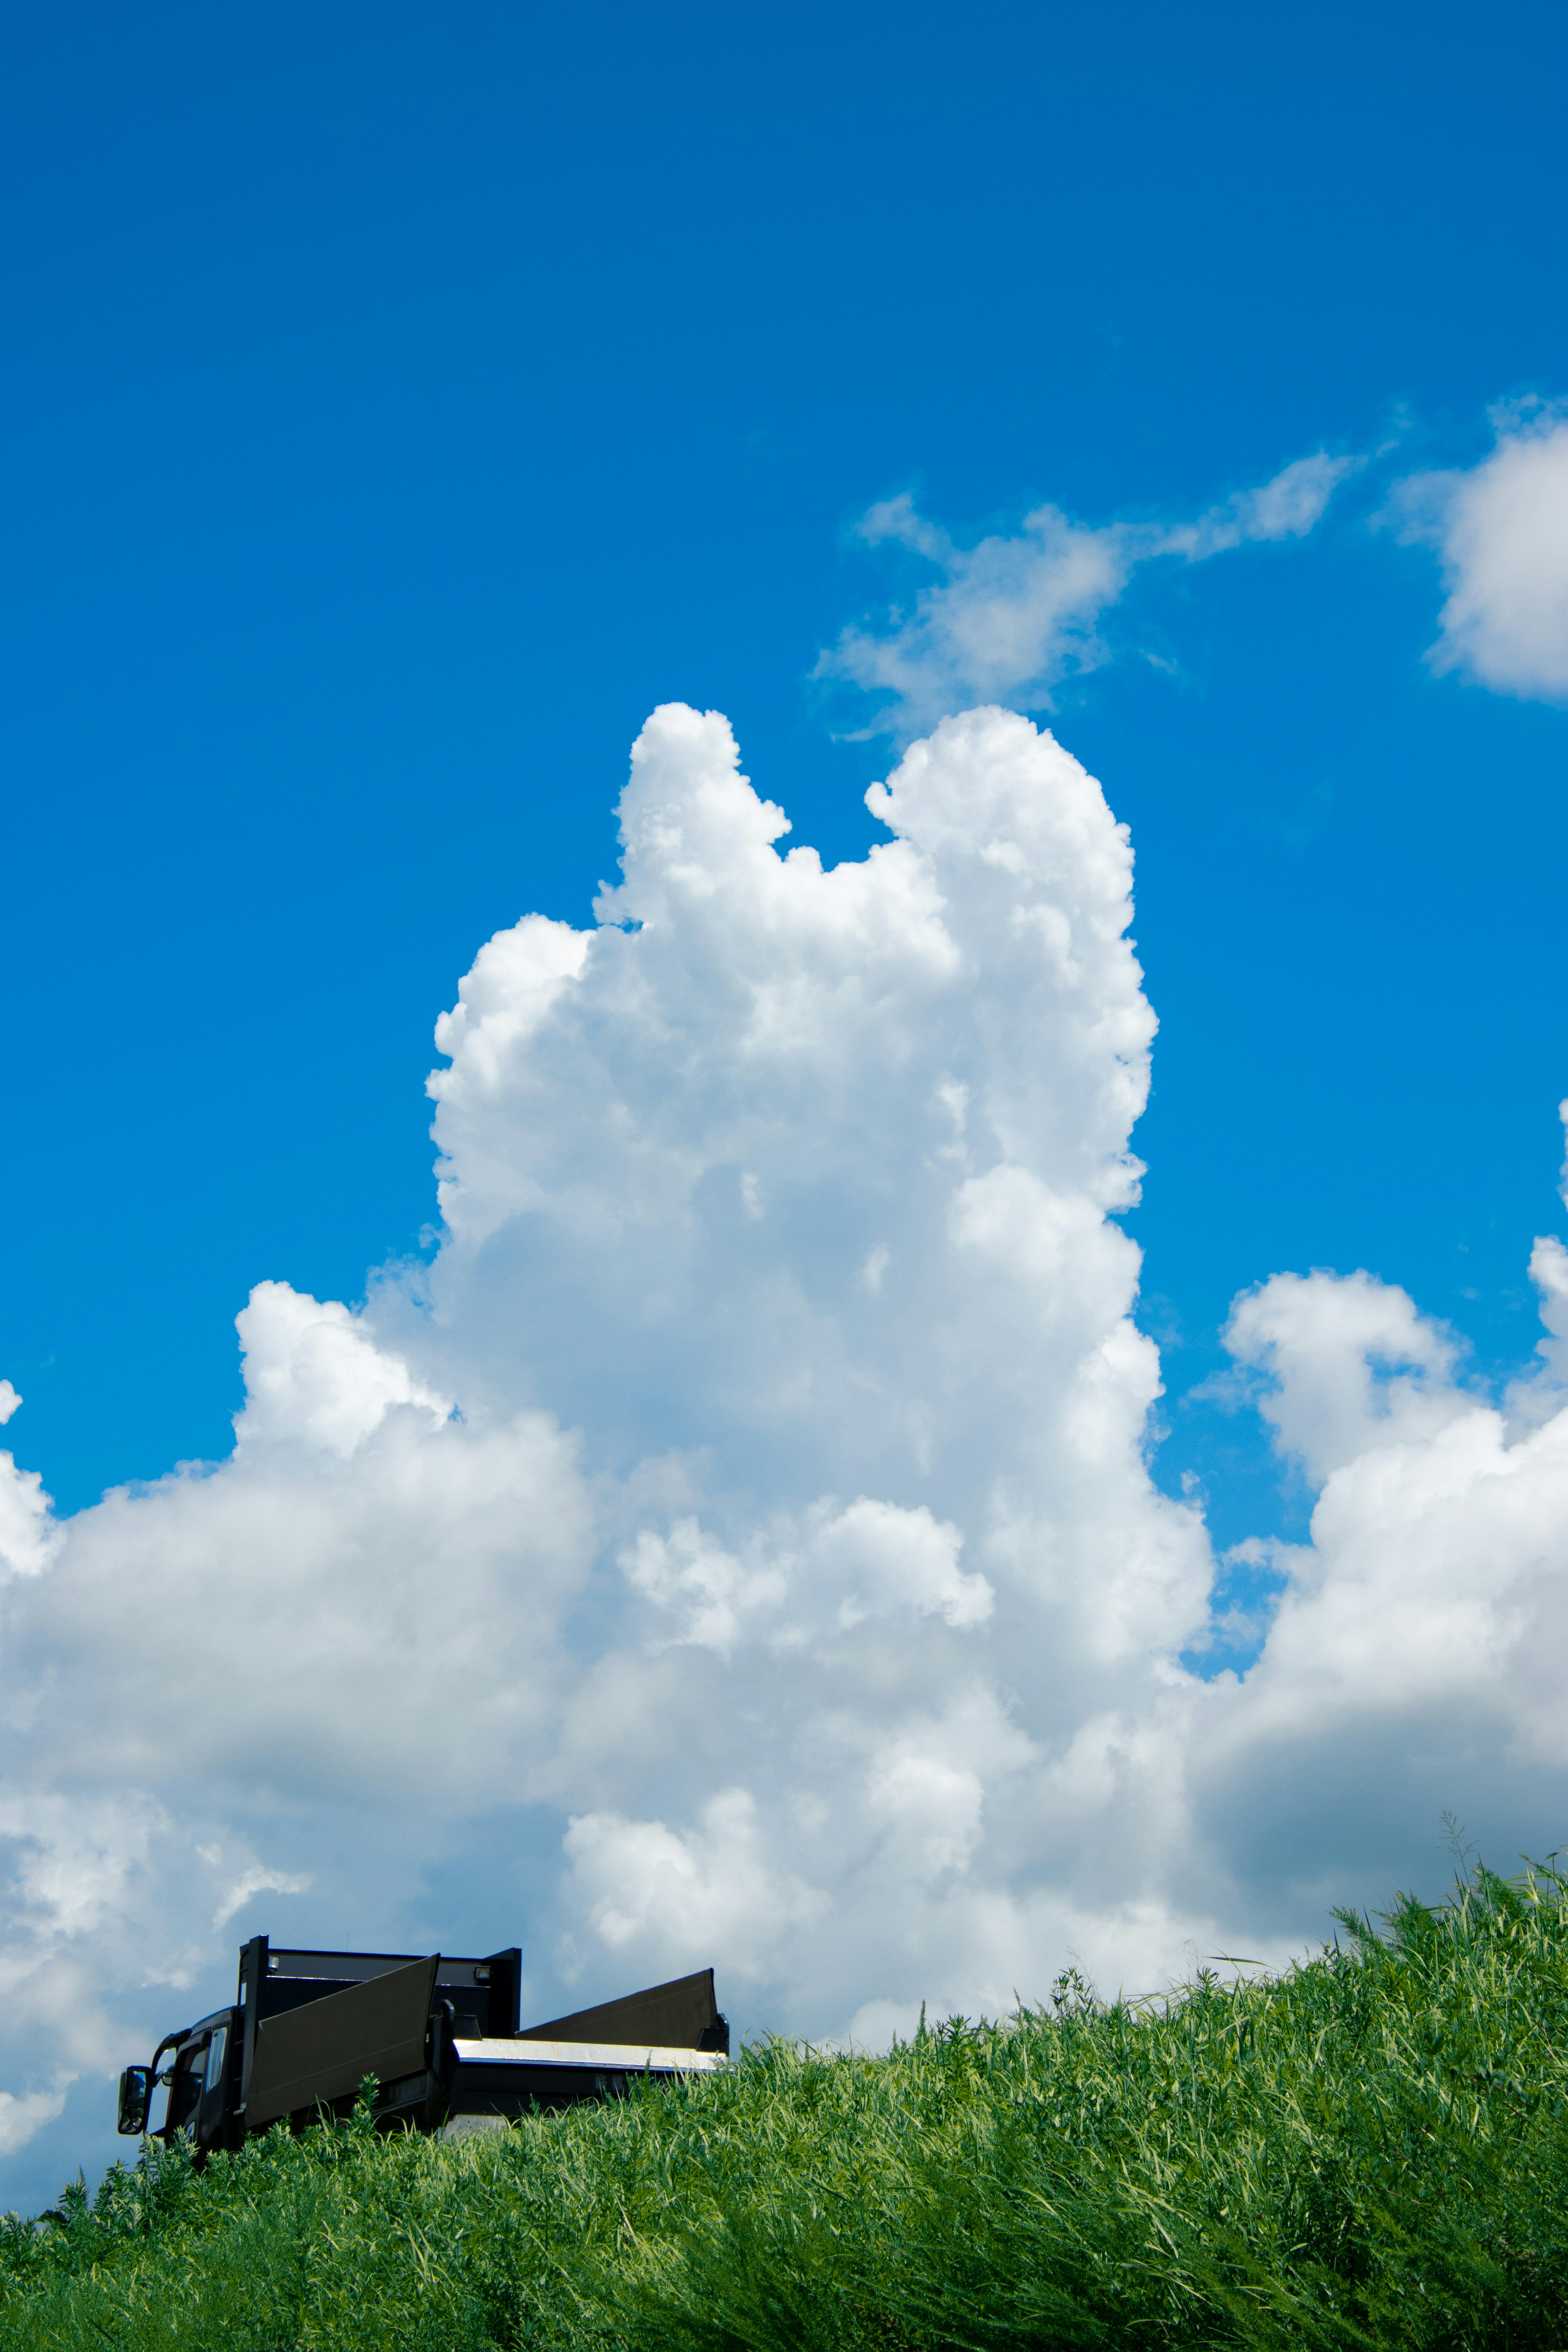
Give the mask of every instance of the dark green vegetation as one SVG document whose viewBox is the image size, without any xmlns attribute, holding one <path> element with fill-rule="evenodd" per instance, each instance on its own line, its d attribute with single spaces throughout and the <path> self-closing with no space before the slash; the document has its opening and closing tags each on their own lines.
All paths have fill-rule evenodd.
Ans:
<svg viewBox="0 0 1568 2352">
<path fill-rule="evenodd" d="M 1550 2347 L 1568 2343 L 1568 1880 L 1544 1867 L 1509 1884 L 1478 1869 L 1435 1911 L 1404 1901 L 1379 1931 L 1347 1916 L 1338 1946 L 1278 1980 L 1228 1987 L 1205 1975 L 1168 2002 L 1103 2007 L 1064 1979 L 1050 2010 L 993 2026 L 947 2025 L 880 2060 L 817 2056 L 785 2045 L 751 2052 L 725 2076 L 451 2143 L 374 2137 L 367 2116 L 291 2140 L 279 2130 L 197 2176 L 180 2149 L 111 2172 L 95 2200 L 68 2192 L 57 2221 L 10 2225 L 0 2252 L 0 2339 L 24 2347 L 223 2347 L 226 2352 L 479 2352 L 479 2347 L 869 2348 L 1198 2346 Z"/>
</svg>

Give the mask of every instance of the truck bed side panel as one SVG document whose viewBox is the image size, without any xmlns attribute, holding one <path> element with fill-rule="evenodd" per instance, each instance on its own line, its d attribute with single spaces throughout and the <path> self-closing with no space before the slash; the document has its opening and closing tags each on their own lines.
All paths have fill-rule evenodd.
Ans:
<svg viewBox="0 0 1568 2352">
<path fill-rule="evenodd" d="M 720 2024 L 711 1968 L 582 2011 L 524 2030 L 521 2039 L 627 2044 L 640 2043 L 695 2050 L 700 2046 L 702 2036 Z"/>
<path fill-rule="evenodd" d="M 367 2074 L 385 2082 L 416 2074 L 425 2067 L 427 2032 L 438 1958 L 434 1955 L 258 2022 L 247 2094 L 245 2126 L 252 2131 L 289 2112 L 351 2095 Z"/>
</svg>

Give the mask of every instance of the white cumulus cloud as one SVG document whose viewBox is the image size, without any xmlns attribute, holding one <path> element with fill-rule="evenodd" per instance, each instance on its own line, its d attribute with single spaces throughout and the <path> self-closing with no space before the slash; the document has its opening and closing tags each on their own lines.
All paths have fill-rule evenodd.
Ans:
<svg viewBox="0 0 1568 2352">
<path fill-rule="evenodd" d="M 1449 1340 L 1399 1292 L 1358 1276 L 1342 1279 L 1279 1277 L 1238 1307 L 1232 1336 L 1279 1383 L 1270 1410 L 1283 1444 L 1317 1458 L 1310 1545 L 1289 1551 L 1289 1579 L 1259 1660 L 1240 1683 L 1227 1675 L 1205 1692 L 1191 1720 L 1186 1768 L 1204 1849 L 1255 1880 L 1248 1899 L 1260 1923 L 1289 1887 L 1323 1892 L 1363 1853 L 1396 1844 L 1400 1823 L 1444 1805 L 1460 1816 L 1496 1862 L 1559 1846 L 1568 1820 L 1568 1739 L 1560 1698 L 1568 1655 L 1568 1385 L 1552 1384 L 1525 1424 L 1456 1380 Z M 1346 1410 L 1325 1416 L 1322 1400 L 1339 1391 Z"/>
<path fill-rule="evenodd" d="M 1432 545 L 1438 552 L 1448 593 L 1440 615 L 1440 635 L 1428 658 L 1438 671 L 1458 670 L 1498 692 L 1553 701 L 1568 698 L 1568 412 L 1559 405 L 1534 401 L 1506 404 L 1493 412 L 1497 446 L 1473 468 L 1420 473 L 1399 485 L 1392 510 L 1405 538 Z"/>
<path fill-rule="evenodd" d="M 45 1493 L 40 1474 L 18 1468 L 13 1453 L 0 1448 L 0 1582 L 7 1576 L 37 1576 L 46 1565 L 53 1549 L 53 1531 L 50 1520 L 51 1498 Z M 24 1401 L 9 1380 L 0 1381 L 0 1426 L 10 1421 Z"/>
<path fill-rule="evenodd" d="M 1131 941 L 1132 846 L 1097 784 L 1051 736 L 998 708 L 947 718 L 868 795 L 891 838 L 829 872 L 743 776 L 726 721 L 675 705 L 647 722 L 622 802 L 623 875 L 587 930 L 531 916 L 482 948 L 439 1032 L 440 1249 L 417 1281 L 390 1267 L 357 1311 L 263 1281 L 238 1318 L 247 1388 L 233 1452 L 56 1521 L 36 1480 L 5 1462 L 0 1720 L 0 2079 L 13 2147 L 65 2096 L 107 2107 L 106 2071 L 223 1982 L 245 1932 L 422 1949 L 457 1889 L 492 1940 L 525 1943 L 535 2017 L 710 1960 L 746 2022 L 832 2035 L 1039 1994 L 1070 1958 L 1110 1984 L 1145 1988 L 1214 1949 L 1279 1955 L 1321 1931 L 1329 1900 L 1378 1898 L 1425 1860 L 1443 1807 L 1523 1842 L 1559 1824 L 1568 1784 L 1555 1702 L 1568 1629 L 1568 1445 L 1562 1240 L 1538 1243 L 1544 1352 L 1501 1401 L 1476 1391 L 1450 1338 L 1372 1276 L 1278 1275 L 1236 1304 L 1229 1340 L 1279 1441 L 1318 1496 L 1310 1543 L 1268 1550 L 1285 1585 L 1256 1665 L 1202 1680 L 1215 1566 L 1200 1511 L 1155 1489 L 1146 1462 L 1161 1366 L 1135 1319 L 1140 1254 L 1123 1229 L 1155 1025 Z"/>
<path fill-rule="evenodd" d="M 264 1282 L 254 1289 L 249 1304 L 237 1319 L 244 1349 L 247 1402 L 236 1423 L 238 1442 L 252 1445 L 279 1441 L 322 1446 L 347 1459 L 395 1406 L 418 1404 L 440 1422 L 448 1418 L 450 1404 L 418 1385 L 402 1360 L 377 1349 L 343 1304 L 323 1303 L 280 1282 Z"/>
</svg>

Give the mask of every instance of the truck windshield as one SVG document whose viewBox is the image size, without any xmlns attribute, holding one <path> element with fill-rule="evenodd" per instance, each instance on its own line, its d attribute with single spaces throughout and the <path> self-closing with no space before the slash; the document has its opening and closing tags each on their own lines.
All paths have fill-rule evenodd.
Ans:
<svg viewBox="0 0 1568 2352">
<path fill-rule="evenodd" d="M 222 2083 L 227 2038 L 227 2027 L 219 2026 L 213 2031 L 207 2051 L 205 2076 L 205 2089 L 210 2093 Z"/>
</svg>

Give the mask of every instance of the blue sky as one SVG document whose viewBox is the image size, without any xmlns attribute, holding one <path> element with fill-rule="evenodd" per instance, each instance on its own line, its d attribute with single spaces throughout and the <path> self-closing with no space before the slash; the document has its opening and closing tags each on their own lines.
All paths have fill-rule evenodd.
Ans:
<svg viewBox="0 0 1568 2352">
<path fill-rule="evenodd" d="M 431 1029 L 484 942 L 533 911 L 581 928 L 618 859 L 615 810 L 633 739 L 659 703 L 727 713 L 747 772 L 831 866 L 890 839 L 862 798 L 900 756 L 868 700 L 817 669 L 847 626 L 888 638 L 942 568 L 857 528 L 875 503 L 906 496 L 963 551 L 1047 504 L 1087 529 L 1169 533 L 1319 452 L 1348 463 L 1316 527 L 1195 561 L 1153 553 L 1102 612 L 1094 663 L 1014 694 L 1097 779 L 1136 849 L 1136 948 L 1160 1029 L 1133 1150 L 1150 1171 L 1125 1224 L 1145 1251 L 1138 1322 L 1158 1343 L 1167 1393 L 1147 1434 L 1161 1490 L 1202 1498 L 1213 1544 L 1305 1536 L 1321 1479 L 1279 1454 L 1218 1341 L 1233 1298 L 1272 1276 L 1366 1269 L 1458 1335 L 1464 1381 L 1499 1395 L 1536 1348 L 1533 1237 L 1562 1230 L 1567 723 L 1561 695 L 1432 663 L 1446 585 L 1401 483 L 1469 468 L 1567 392 L 1559 11 L 1455 6 L 720 9 L 77 6 L 13 10 L 0 40 L 5 338 L 0 352 L 0 717 L 10 1047 L 0 1367 L 26 1401 L 5 1435 L 67 1517 L 116 1486 L 226 1456 L 243 1394 L 233 1319 L 258 1282 L 353 1305 L 442 1244 L 431 1179 Z M 882 1996 L 871 1964 L 798 2022 L 834 2029 Z M 1414 1851 L 1452 1793 L 1432 1784 L 1366 1870 Z M 591 1425 L 592 1407 L 534 1367 L 515 1394 Z M 102 2084 L 28 2150 L 58 2168 Z M 403 1338 L 415 1397 L 462 1389 Z M 459 1898 L 437 1839 L 419 1861 L 426 1885 Z M 1556 1782 L 1518 1799 L 1529 1831 L 1552 1815 Z M 1297 1935 L 1317 1894 L 1263 1923 Z"/>
<path fill-rule="evenodd" d="M 31 1455 L 63 1504 L 222 1446 L 237 1392 L 229 1318 L 263 1273 L 351 1297 L 386 1253 L 413 1250 L 430 1213 L 424 1075 L 430 1022 L 478 940 L 530 906 L 580 919 L 615 855 L 610 805 L 630 738 L 653 702 L 677 696 L 732 716 L 751 770 L 831 858 L 874 837 L 858 799 L 885 747 L 841 742 L 807 680 L 817 650 L 888 584 L 845 533 L 867 504 L 906 487 L 961 531 L 1047 498 L 1085 519 L 1195 508 L 1315 446 L 1360 452 L 1398 431 L 1408 461 L 1465 462 L 1487 446 L 1486 404 L 1568 382 L 1551 110 L 1563 29 L 1553 10 L 1419 9 L 793 12 L 349 8 L 66 9 L 15 15 L 6 41 L 4 717 L 14 1084 L 4 1349 L 26 1395 Z M 1060 695 L 1055 722 L 1135 831 L 1141 943 L 1163 1035 L 1146 1127 L 1148 1278 L 1198 1368 L 1236 1288 L 1281 1266 L 1371 1265 L 1457 1321 L 1486 1360 L 1516 1354 L 1529 1306 L 1521 1255 L 1549 1209 L 1566 1049 L 1556 890 L 1563 835 L 1562 716 L 1426 674 L 1438 584 L 1429 556 L 1368 537 L 1362 500 L 1312 544 L 1149 585 L 1144 640 L 1171 668 L 1127 658 Z"/>
</svg>

